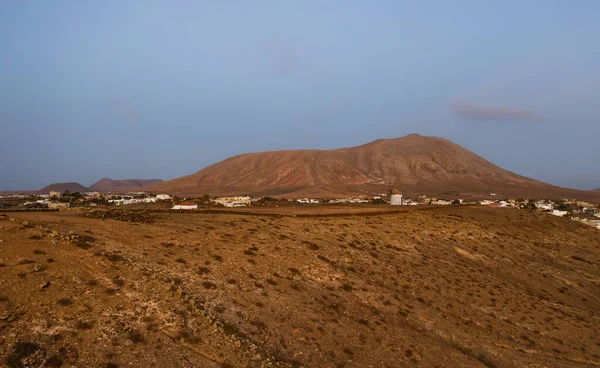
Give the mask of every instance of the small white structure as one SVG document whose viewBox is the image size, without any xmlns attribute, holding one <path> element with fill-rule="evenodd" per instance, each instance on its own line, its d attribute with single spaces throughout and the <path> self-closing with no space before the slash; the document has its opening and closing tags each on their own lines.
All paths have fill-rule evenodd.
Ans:
<svg viewBox="0 0 600 368">
<path fill-rule="evenodd" d="M 553 206 L 554 207 L 552 203 L 546 203 L 542 202 L 541 204 L 540 202 L 536 203 L 536 209 L 547 210 L 553 210 Z"/>
<path fill-rule="evenodd" d="M 553 210 L 550 212 L 549 213 L 555 216 L 559 216 L 561 217 L 567 214 L 568 212 L 569 211 Z"/>
<path fill-rule="evenodd" d="M 390 198 L 390 204 L 393 205 L 403 205 L 403 195 L 401 194 L 392 194 Z"/>
<path fill-rule="evenodd" d="M 175 206 L 171 209 L 178 210 L 190 210 L 197 209 L 198 207 L 198 205 L 196 203 L 192 202 L 181 202 L 181 203 L 174 205 Z"/>
<path fill-rule="evenodd" d="M 244 202 L 225 202 L 222 204 L 226 207 L 245 207 L 248 205 Z"/>
<path fill-rule="evenodd" d="M 316 199 L 311 199 L 306 198 L 302 199 L 298 199 L 297 202 L 299 203 L 312 204 L 316 204 L 320 203 L 320 201 Z"/>
<path fill-rule="evenodd" d="M 171 196 L 167 194 L 159 194 L 156 196 L 157 200 L 170 200 L 171 198 Z"/>
</svg>

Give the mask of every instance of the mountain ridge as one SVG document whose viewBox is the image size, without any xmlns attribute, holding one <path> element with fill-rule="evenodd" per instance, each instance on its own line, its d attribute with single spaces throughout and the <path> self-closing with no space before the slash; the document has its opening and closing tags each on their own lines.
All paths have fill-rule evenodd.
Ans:
<svg viewBox="0 0 600 368">
<path fill-rule="evenodd" d="M 108 178 L 103 178 L 88 187 L 88 191 L 110 192 L 114 192 L 125 191 L 143 187 L 155 184 L 161 183 L 164 181 L 160 179 L 126 179 L 116 180 Z"/>
<path fill-rule="evenodd" d="M 455 143 L 443 138 L 422 136 L 417 133 L 402 137 L 379 139 L 362 145 L 329 150 L 288 150 L 253 152 L 236 155 L 206 167 L 196 173 L 149 186 L 146 190 L 167 192 L 184 195 L 221 195 L 240 194 L 296 197 L 305 196 L 333 197 L 343 195 L 371 195 L 385 193 L 391 184 L 405 194 L 443 194 L 457 196 L 461 194 L 479 194 L 493 192 L 506 196 L 539 196 L 559 198 L 572 197 L 583 198 L 600 197 L 593 193 L 557 187 L 503 169 Z"/>
<path fill-rule="evenodd" d="M 66 191 L 73 193 L 78 192 L 83 192 L 87 190 L 87 188 L 77 182 L 63 182 L 59 183 L 52 183 L 37 191 L 40 194 L 47 194 L 52 191 L 63 193 Z"/>
</svg>

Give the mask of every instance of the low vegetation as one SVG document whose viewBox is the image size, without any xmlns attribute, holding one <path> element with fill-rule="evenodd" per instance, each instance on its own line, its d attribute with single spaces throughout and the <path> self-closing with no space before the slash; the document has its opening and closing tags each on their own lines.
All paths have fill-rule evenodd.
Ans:
<svg viewBox="0 0 600 368">
<path fill-rule="evenodd" d="M 0 365 L 41 367 L 68 366 L 130 367 L 163 366 L 234 367 L 331 367 L 406 366 L 439 367 L 596 366 L 600 364 L 598 311 L 600 290 L 600 231 L 566 219 L 519 210 L 458 207 L 424 211 L 414 210 L 397 213 L 366 212 L 352 216 L 303 211 L 303 218 L 219 213 L 161 214 L 149 223 L 134 220 L 129 211 L 112 210 L 110 215 L 78 216 L 72 212 L 18 214 L 16 221 L 0 218 L 0 316 Z M 37 226 L 23 228 L 22 220 Z"/>
</svg>

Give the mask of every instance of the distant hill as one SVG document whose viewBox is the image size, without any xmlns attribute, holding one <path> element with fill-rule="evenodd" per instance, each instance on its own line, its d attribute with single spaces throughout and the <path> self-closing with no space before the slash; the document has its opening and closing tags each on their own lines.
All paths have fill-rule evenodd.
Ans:
<svg viewBox="0 0 600 368">
<path fill-rule="evenodd" d="M 157 179 L 135 179 L 115 180 L 107 178 L 103 178 L 89 187 L 89 191 L 108 192 L 117 192 L 128 191 L 163 182 L 163 180 Z"/>
<path fill-rule="evenodd" d="M 241 194 L 298 197 L 303 196 L 326 197 L 349 195 L 386 193 L 390 183 L 394 183 L 395 188 L 408 195 L 426 194 L 452 197 L 459 193 L 468 194 L 496 193 L 498 198 L 505 196 L 516 197 L 520 196 L 531 197 L 600 199 L 596 193 L 560 188 L 504 170 L 470 151 L 446 139 L 413 134 L 401 138 L 376 140 L 361 146 L 331 150 L 290 150 L 241 154 L 207 167 L 194 174 L 147 187 L 146 189 L 155 192 L 159 191 L 183 195 L 198 195 L 205 194 L 216 195 Z"/>
<path fill-rule="evenodd" d="M 64 183 L 54 183 L 46 186 L 38 191 L 38 193 L 43 194 L 47 194 L 51 191 L 55 191 L 63 193 L 67 190 L 72 193 L 79 192 L 83 192 L 87 191 L 87 188 L 80 184 L 76 182 L 68 182 Z"/>
</svg>

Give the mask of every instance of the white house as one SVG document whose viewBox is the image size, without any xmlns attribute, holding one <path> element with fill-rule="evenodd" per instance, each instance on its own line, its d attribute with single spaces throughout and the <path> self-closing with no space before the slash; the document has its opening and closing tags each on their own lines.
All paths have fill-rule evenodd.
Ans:
<svg viewBox="0 0 600 368">
<path fill-rule="evenodd" d="M 237 202 L 225 202 L 222 204 L 226 207 L 245 207 L 248 205 L 244 202 L 239 201 Z"/>
<path fill-rule="evenodd" d="M 536 203 L 536 209 L 547 210 L 553 210 L 553 206 L 554 207 L 552 203 L 539 203 L 541 202 Z"/>
<path fill-rule="evenodd" d="M 298 199 L 297 202 L 300 203 L 305 203 L 316 204 L 320 203 L 320 201 L 316 199 L 311 199 L 306 198 L 302 199 Z"/>
<path fill-rule="evenodd" d="M 171 198 L 171 196 L 167 194 L 159 194 L 156 196 L 157 200 L 170 200 Z"/>
<path fill-rule="evenodd" d="M 549 213 L 553 215 L 562 217 L 563 216 L 567 214 L 568 212 L 569 211 L 553 210 L 550 212 Z"/>
<path fill-rule="evenodd" d="M 403 195 L 401 194 L 392 194 L 390 198 L 390 205 L 403 205 Z"/>
<path fill-rule="evenodd" d="M 190 210 L 197 209 L 198 207 L 198 205 L 196 203 L 192 202 L 182 202 L 177 204 L 171 209 L 180 210 Z"/>
</svg>

